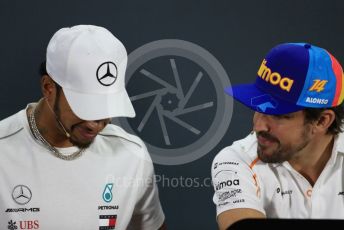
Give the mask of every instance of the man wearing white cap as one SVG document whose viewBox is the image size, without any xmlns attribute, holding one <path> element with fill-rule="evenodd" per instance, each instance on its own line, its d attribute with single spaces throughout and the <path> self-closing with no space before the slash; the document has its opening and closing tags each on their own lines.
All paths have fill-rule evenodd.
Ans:
<svg viewBox="0 0 344 230">
<path fill-rule="evenodd" d="M 105 28 L 89 25 L 80 25 L 69 28 L 62 28 L 55 33 L 48 44 L 46 62 L 41 68 L 41 85 L 43 97 L 38 103 L 30 103 L 27 108 L 0 122 L 0 148 L 1 152 L 0 171 L 0 229 L 116 229 L 164 229 L 164 215 L 159 199 L 157 187 L 154 180 L 154 170 L 152 161 L 143 142 L 137 137 L 129 134 L 117 126 L 109 124 L 112 117 L 134 117 L 135 113 L 125 88 L 125 73 L 127 62 L 127 53 L 122 43 Z"/>
</svg>

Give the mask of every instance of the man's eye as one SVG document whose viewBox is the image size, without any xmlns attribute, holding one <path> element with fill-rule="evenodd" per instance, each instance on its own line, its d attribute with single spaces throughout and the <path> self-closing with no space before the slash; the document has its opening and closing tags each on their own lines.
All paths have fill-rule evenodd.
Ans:
<svg viewBox="0 0 344 230">
<path fill-rule="evenodd" d="M 292 116 L 288 114 L 285 114 L 281 115 L 275 115 L 273 116 L 277 119 L 290 119 L 291 117 Z"/>
</svg>

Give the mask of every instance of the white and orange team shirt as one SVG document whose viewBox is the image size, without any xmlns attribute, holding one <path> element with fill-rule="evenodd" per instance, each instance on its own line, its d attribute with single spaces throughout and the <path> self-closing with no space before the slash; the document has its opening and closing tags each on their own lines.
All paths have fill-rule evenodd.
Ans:
<svg viewBox="0 0 344 230">
<path fill-rule="evenodd" d="M 138 137 L 131 135 L 114 125 L 109 125 L 96 137 L 94 143 L 78 158 L 70 161 L 60 160 L 32 137 L 26 115 L 26 110 L 22 110 L 16 114 L 0 122 L 0 229 L 26 229 L 61 230 L 90 229 L 104 230 L 111 229 L 121 230 L 134 229 L 157 230 L 163 223 L 165 217 L 159 200 L 157 187 L 154 178 L 153 164 L 144 144 Z M 66 154 L 76 151 L 75 147 L 59 149 Z"/>
<path fill-rule="evenodd" d="M 341 133 L 335 138 L 334 147 L 330 158 L 320 176 L 313 187 L 312 185 L 287 162 L 281 163 L 265 163 L 260 161 L 257 157 L 257 141 L 255 133 L 252 133 L 242 140 L 236 141 L 230 146 L 223 149 L 213 160 L 211 172 L 215 192 L 213 198 L 217 212 L 217 216 L 227 210 L 238 208 L 249 208 L 257 210 L 264 214 L 269 218 L 314 218 L 337 219 L 344 219 L 344 171 L 343 167 L 344 145 L 344 137 Z"/>
</svg>

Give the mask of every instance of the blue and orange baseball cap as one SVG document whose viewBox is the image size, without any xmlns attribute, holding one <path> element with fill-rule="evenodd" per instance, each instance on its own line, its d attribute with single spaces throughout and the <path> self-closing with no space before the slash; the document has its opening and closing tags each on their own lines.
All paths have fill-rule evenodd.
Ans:
<svg viewBox="0 0 344 230">
<path fill-rule="evenodd" d="M 253 110 L 262 113 L 274 115 L 278 115 L 290 113 L 309 108 L 328 108 L 338 106 L 343 102 L 344 96 L 344 86 L 343 71 L 341 66 L 334 56 L 324 49 L 307 43 L 285 43 L 276 46 L 270 50 L 262 62 L 257 74 L 256 81 L 252 84 L 244 84 L 232 86 L 225 89 L 226 93 L 232 96 L 237 100 Z"/>
</svg>

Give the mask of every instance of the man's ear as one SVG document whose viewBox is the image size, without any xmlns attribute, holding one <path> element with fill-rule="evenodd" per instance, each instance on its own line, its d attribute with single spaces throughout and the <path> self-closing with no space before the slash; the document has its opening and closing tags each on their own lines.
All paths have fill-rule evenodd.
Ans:
<svg viewBox="0 0 344 230">
<path fill-rule="evenodd" d="M 333 110 L 327 109 L 322 112 L 318 120 L 315 122 L 314 131 L 323 133 L 327 133 L 328 128 L 329 128 L 334 121 L 336 116 Z"/>
<path fill-rule="evenodd" d="M 49 75 L 43 75 L 41 79 L 41 87 L 42 93 L 44 97 L 45 98 L 50 99 L 55 96 L 56 91 L 56 87 L 55 83 Z"/>
</svg>

